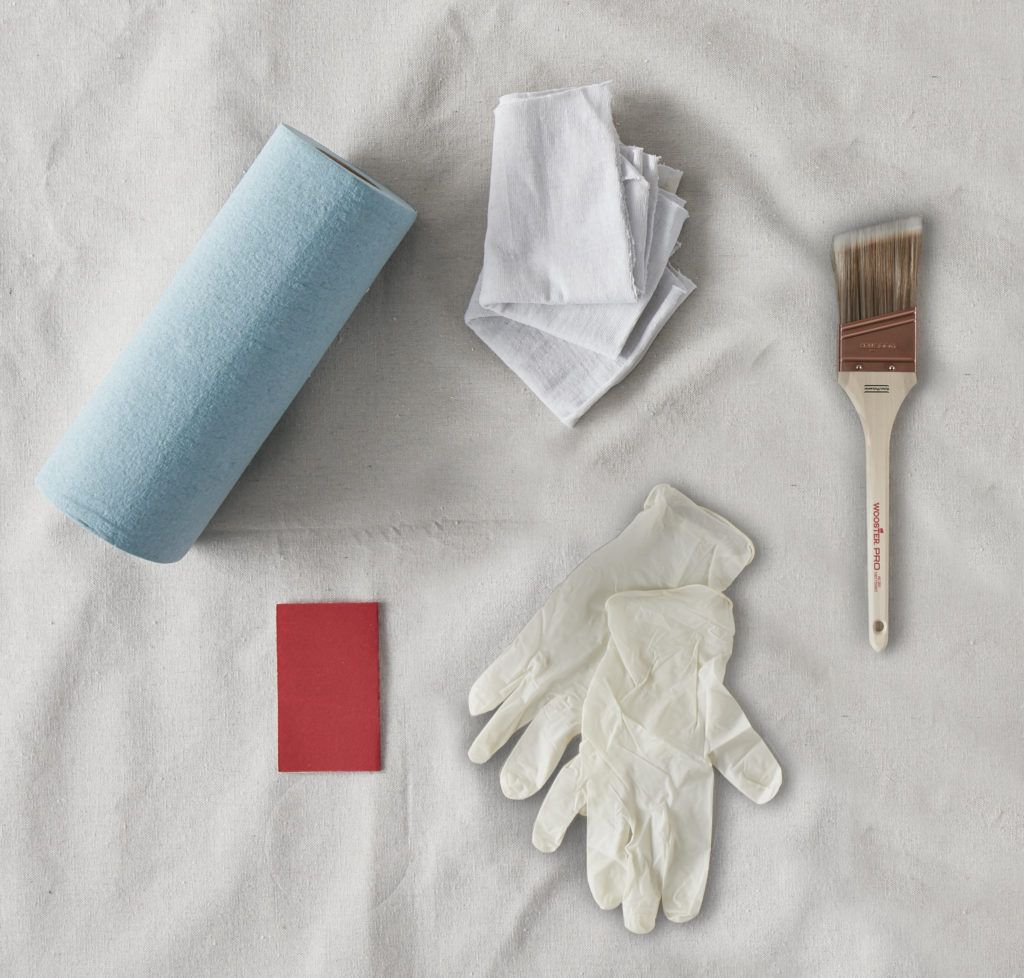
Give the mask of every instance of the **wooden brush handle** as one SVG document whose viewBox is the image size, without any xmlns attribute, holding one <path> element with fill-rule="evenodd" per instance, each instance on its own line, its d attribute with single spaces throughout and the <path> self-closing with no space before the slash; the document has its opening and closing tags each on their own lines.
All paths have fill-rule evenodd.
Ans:
<svg viewBox="0 0 1024 978">
<path fill-rule="evenodd" d="M 894 420 L 907 394 L 916 382 L 916 374 L 911 372 L 843 371 L 839 373 L 839 382 L 852 401 L 861 420 L 865 439 L 866 459 L 867 565 L 869 642 L 876 651 L 885 650 L 889 637 L 889 548 L 890 522 L 889 518 L 890 444 Z"/>
</svg>

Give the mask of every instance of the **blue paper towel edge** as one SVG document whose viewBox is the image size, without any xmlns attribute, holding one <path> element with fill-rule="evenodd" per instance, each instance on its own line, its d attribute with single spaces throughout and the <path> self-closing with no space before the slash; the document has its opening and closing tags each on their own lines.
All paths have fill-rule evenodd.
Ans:
<svg viewBox="0 0 1024 978">
<path fill-rule="evenodd" d="M 338 155 L 314 139 L 302 133 L 289 125 L 281 123 L 277 129 L 284 129 L 304 142 L 318 150 L 336 163 L 353 173 L 401 207 L 407 210 L 414 221 L 417 214 L 416 210 L 403 199 L 353 164 Z"/>
<path fill-rule="evenodd" d="M 174 556 L 168 556 L 164 553 L 159 554 L 134 545 L 123 529 L 77 499 L 55 490 L 42 482 L 38 475 L 34 481 L 37 488 L 55 507 L 91 533 L 125 553 L 156 563 L 167 564 L 177 562 L 187 553 L 187 549 L 181 553 Z"/>
</svg>

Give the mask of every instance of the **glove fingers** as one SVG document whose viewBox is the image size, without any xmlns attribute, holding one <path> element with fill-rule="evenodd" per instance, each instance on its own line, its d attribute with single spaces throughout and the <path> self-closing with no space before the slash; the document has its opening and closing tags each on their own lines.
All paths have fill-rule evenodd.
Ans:
<svg viewBox="0 0 1024 978">
<path fill-rule="evenodd" d="M 627 883 L 622 904 L 624 925 L 633 933 L 644 934 L 652 930 L 656 922 L 660 901 L 660 880 L 655 873 L 649 823 L 631 840 L 626 851 L 629 877 Z"/>
<path fill-rule="evenodd" d="M 580 756 L 578 755 L 561 770 L 549 789 L 536 818 L 532 838 L 534 846 L 542 852 L 552 852 L 559 847 L 570 824 L 584 810 L 586 800 Z"/>
<path fill-rule="evenodd" d="M 524 640 L 521 634 L 515 641 L 504 650 L 476 681 L 471 688 L 468 697 L 469 711 L 473 716 L 493 710 L 518 688 L 536 651 L 535 645 Z"/>
<path fill-rule="evenodd" d="M 782 772 L 778 762 L 760 736 L 751 726 L 743 710 L 727 688 L 719 682 L 709 688 L 706 695 L 706 735 L 709 748 L 709 758 L 729 781 L 755 802 L 762 804 L 774 797 L 782 782 Z"/>
<path fill-rule="evenodd" d="M 577 696 L 569 694 L 551 700 L 540 710 L 519 739 L 503 766 L 500 777 L 502 790 L 510 799 L 523 799 L 537 792 L 550 777 L 573 737 L 579 733 L 582 704 Z"/>
<path fill-rule="evenodd" d="M 700 911 L 708 876 L 711 845 L 711 800 L 709 792 L 706 802 L 688 812 L 687 816 L 675 815 L 671 821 L 671 836 L 667 849 L 666 863 L 662 881 L 662 899 L 665 916 L 673 922 L 685 922 L 695 917 Z"/>
<path fill-rule="evenodd" d="M 530 720 L 534 709 L 532 705 L 520 691 L 516 691 L 500 706 L 474 740 L 468 751 L 469 758 L 476 763 L 483 763 L 490 759 L 509 739 L 513 734 Z"/>
<path fill-rule="evenodd" d="M 595 900 L 602 909 L 613 909 L 621 904 L 628 882 L 628 872 L 625 849 L 630 836 L 630 829 L 618 797 L 587 797 L 587 865 L 588 881 Z"/>
</svg>

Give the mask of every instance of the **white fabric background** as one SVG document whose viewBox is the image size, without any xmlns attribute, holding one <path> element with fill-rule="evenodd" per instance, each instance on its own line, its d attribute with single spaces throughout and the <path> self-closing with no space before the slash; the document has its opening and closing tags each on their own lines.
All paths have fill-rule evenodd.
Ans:
<svg viewBox="0 0 1024 978">
<path fill-rule="evenodd" d="M 0 540 L 0 973 L 6 976 L 555 975 L 1014 976 L 1024 971 L 1024 808 L 1022 609 L 1022 188 L 1020 7 L 1002 2 L 881 4 L 524 2 L 327 3 L 7 2 L 0 7 L 1 191 L 0 206 Z M 780 796 L 758 809 L 719 779 L 711 882 L 701 916 L 636 938 L 588 895 L 581 825 L 554 856 L 529 845 L 538 799 L 513 804 L 499 793 L 496 763 L 476 768 L 464 754 L 480 724 L 464 708 L 468 685 L 571 567 L 628 521 L 656 482 L 667 480 L 744 528 L 760 552 L 733 589 L 739 630 L 728 681 L 787 773 Z M 35 473 L 278 121 L 288 121 L 363 167 L 420 209 L 419 221 L 192 553 L 178 565 L 156 567 L 116 552 L 59 515 L 31 486 Z M 492 108 L 501 94 L 608 79 L 614 81 L 619 135 L 681 165 L 690 215 L 677 265 L 699 285 L 637 370 L 570 432 L 461 323 L 483 252 Z M 883 658 L 868 649 L 863 596 L 862 433 L 834 374 L 836 308 L 828 250 L 833 232 L 918 211 L 926 220 L 921 286 L 921 382 L 902 413 L 895 442 L 893 640 Z M 381 600 L 385 771 L 371 775 L 277 775 L 274 608 L 277 601 Z"/>
</svg>

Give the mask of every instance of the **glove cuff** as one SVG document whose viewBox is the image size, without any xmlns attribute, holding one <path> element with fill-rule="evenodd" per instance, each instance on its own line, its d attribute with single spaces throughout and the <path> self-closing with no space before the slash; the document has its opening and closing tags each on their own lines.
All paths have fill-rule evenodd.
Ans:
<svg viewBox="0 0 1024 978">
<path fill-rule="evenodd" d="M 700 527 L 714 543 L 715 556 L 709 569 L 707 585 L 715 591 L 724 591 L 754 558 L 755 548 L 749 537 L 721 515 L 694 502 L 681 492 L 670 485 L 661 484 L 652 489 L 643 505 L 646 510 L 662 504 L 676 517 Z"/>
</svg>

